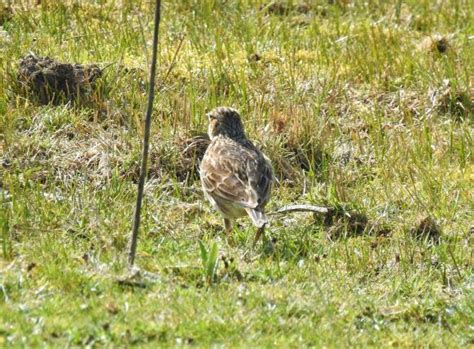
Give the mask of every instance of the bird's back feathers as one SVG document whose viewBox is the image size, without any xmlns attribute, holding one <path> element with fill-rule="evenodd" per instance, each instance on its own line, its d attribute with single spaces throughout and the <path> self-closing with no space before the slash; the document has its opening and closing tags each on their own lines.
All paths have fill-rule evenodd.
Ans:
<svg viewBox="0 0 474 349">
<path fill-rule="evenodd" d="M 226 137 L 220 136 L 213 139 L 205 154 L 201 164 L 200 176 L 204 191 L 218 203 L 240 206 L 245 209 L 256 225 L 260 226 L 266 222 L 265 216 L 261 211 L 269 200 L 273 179 L 272 168 L 267 158 L 248 140 L 237 141 Z M 225 208 L 219 211 L 226 212 Z"/>
</svg>

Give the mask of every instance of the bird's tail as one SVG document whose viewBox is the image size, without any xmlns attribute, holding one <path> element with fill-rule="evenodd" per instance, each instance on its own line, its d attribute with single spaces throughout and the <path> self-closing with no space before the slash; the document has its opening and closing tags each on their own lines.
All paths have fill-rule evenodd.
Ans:
<svg viewBox="0 0 474 349">
<path fill-rule="evenodd" d="M 246 208 L 245 210 L 251 219 L 253 223 L 257 228 L 261 228 L 268 223 L 268 219 L 266 215 L 262 212 L 251 208 Z"/>
</svg>

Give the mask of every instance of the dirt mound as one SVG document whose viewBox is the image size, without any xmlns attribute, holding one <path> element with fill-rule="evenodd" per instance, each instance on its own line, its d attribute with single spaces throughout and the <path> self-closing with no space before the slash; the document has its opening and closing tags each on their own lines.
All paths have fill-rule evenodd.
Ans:
<svg viewBox="0 0 474 349">
<path fill-rule="evenodd" d="M 421 240 L 426 240 L 429 242 L 437 244 L 440 243 L 441 237 L 441 230 L 439 226 L 435 220 L 428 216 L 426 217 L 419 218 L 416 224 L 410 231 L 410 232 L 416 239 Z"/>
<path fill-rule="evenodd" d="M 21 59 L 19 65 L 18 81 L 22 87 L 28 98 L 36 100 L 41 104 L 58 104 L 67 102 L 77 100 L 84 96 L 94 88 L 95 82 L 102 75 L 102 71 L 96 64 L 87 65 L 63 63 L 58 62 L 48 57 L 41 57 L 30 54 Z"/>
<path fill-rule="evenodd" d="M 198 178 L 199 172 L 199 165 L 210 143 L 210 140 L 208 135 L 204 133 L 199 133 L 189 138 L 179 139 L 177 144 L 180 154 L 180 159 L 176 171 L 176 175 L 180 180 L 193 179 Z"/>
<path fill-rule="evenodd" d="M 181 182 L 186 182 L 190 183 L 199 178 L 199 165 L 210 142 L 209 137 L 203 133 L 192 135 L 179 135 L 176 140 L 171 143 L 166 143 L 158 144 L 150 149 L 150 158 L 147 176 L 150 178 L 160 178 L 165 174 L 175 178 Z M 126 166 L 121 173 L 122 177 L 137 182 L 139 177 L 140 169 L 140 160 L 137 158 Z"/>
<path fill-rule="evenodd" d="M 324 219 L 324 225 L 329 228 L 327 234 L 330 239 L 337 239 L 343 237 L 359 236 L 363 234 L 365 230 L 369 227 L 369 221 L 367 216 L 360 212 L 353 210 L 347 211 L 341 208 L 335 208 L 330 208 Z"/>
<path fill-rule="evenodd" d="M 312 7 L 308 4 L 304 3 L 298 4 L 294 4 L 288 3 L 281 1 L 274 1 L 267 4 L 262 5 L 259 9 L 264 10 L 269 14 L 283 16 L 287 15 L 293 12 L 301 14 L 305 14 L 311 11 Z"/>
<path fill-rule="evenodd" d="M 453 49 L 452 43 L 453 35 L 446 35 L 444 36 L 439 34 L 435 34 L 426 37 L 422 39 L 420 43 L 418 44 L 418 48 L 423 51 L 431 52 L 435 53 L 444 54 Z"/>
</svg>

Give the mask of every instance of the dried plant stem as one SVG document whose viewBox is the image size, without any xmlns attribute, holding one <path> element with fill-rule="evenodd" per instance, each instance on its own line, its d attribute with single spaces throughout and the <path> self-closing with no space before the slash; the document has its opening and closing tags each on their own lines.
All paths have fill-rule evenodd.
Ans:
<svg viewBox="0 0 474 349">
<path fill-rule="evenodd" d="M 282 214 L 288 213 L 291 212 L 308 212 L 323 213 L 327 213 L 332 209 L 327 207 L 316 206 L 304 204 L 298 204 L 296 205 L 291 205 L 285 206 L 281 208 L 274 212 L 269 213 L 269 215 Z"/>
<path fill-rule="evenodd" d="M 156 4 L 154 20 L 154 31 L 152 53 L 152 58 L 149 83 L 149 90 L 145 122 L 145 126 L 142 157 L 140 175 L 138 186 L 137 200 L 134 217 L 132 234 L 130 243 L 129 260 L 130 266 L 133 266 L 135 258 L 136 252 L 138 234 L 143 196 L 147 169 L 147 162 L 149 150 L 149 145 L 152 109 L 153 105 L 156 69 L 158 38 L 160 19 L 161 0 L 157 0 Z"/>
</svg>

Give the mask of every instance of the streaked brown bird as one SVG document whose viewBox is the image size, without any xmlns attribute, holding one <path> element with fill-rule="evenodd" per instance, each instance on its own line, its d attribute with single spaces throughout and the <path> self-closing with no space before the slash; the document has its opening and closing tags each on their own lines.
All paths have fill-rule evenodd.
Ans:
<svg viewBox="0 0 474 349">
<path fill-rule="evenodd" d="M 268 220 L 264 212 L 264 207 L 269 202 L 273 181 L 272 167 L 269 160 L 246 136 L 240 115 L 235 109 L 227 107 L 219 107 L 207 114 L 209 122 L 208 132 L 211 142 L 205 153 L 200 166 L 200 176 L 204 193 L 212 205 L 223 215 L 225 228 L 228 238 L 232 230 L 234 220 L 247 214 L 258 229 L 255 236 L 254 247 L 263 233 Z"/>
</svg>

